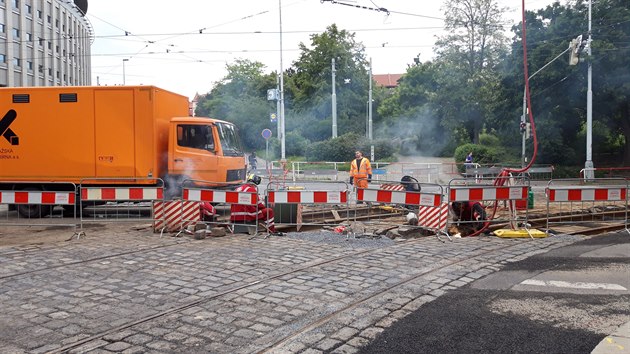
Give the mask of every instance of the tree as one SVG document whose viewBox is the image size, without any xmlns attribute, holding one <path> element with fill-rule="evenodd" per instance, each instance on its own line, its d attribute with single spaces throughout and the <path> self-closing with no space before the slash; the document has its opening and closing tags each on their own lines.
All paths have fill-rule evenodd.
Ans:
<svg viewBox="0 0 630 354">
<path fill-rule="evenodd" d="M 593 58 L 588 58 L 583 54 L 584 61 L 575 66 L 568 66 L 568 56 L 557 60 L 536 75 L 530 82 L 530 89 L 534 116 L 539 135 L 539 156 L 537 162 L 545 163 L 580 164 L 585 161 L 585 144 L 587 69 L 586 61 L 593 60 L 593 151 L 595 164 L 602 160 L 606 163 L 630 165 L 630 125 L 628 101 L 630 94 L 630 74 L 627 69 L 627 60 L 630 50 L 625 43 L 630 42 L 630 11 L 625 0 L 601 0 L 593 5 Z M 588 1 L 579 0 L 573 5 L 564 6 L 557 2 L 535 12 L 526 12 L 529 71 L 530 76 L 567 48 L 569 41 L 581 34 L 586 38 L 588 29 Z M 521 24 L 512 28 L 516 35 L 512 52 L 505 62 L 506 73 L 502 79 L 504 90 L 502 96 L 507 104 L 504 108 L 505 115 L 520 115 L 523 85 L 522 63 Z M 513 136 L 513 130 L 506 136 Z"/>
<path fill-rule="evenodd" d="M 364 46 L 354 40 L 355 35 L 345 30 L 340 30 L 333 23 L 324 33 L 311 35 L 311 46 L 300 43 L 300 56 L 291 69 L 287 70 L 286 91 L 286 102 L 290 111 L 287 115 L 291 117 L 287 122 L 287 128 L 298 130 L 302 135 L 313 141 L 320 141 L 331 136 L 332 124 L 332 108 L 331 103 L 332 81 L 332 71 L 331 60 L 335 58 L 336 76 L 337 114 L 338 134 L 342 135 L 348 132 L 363 132 L 364 127 L 363 120 L 368 88 L 368 74 L 366 69 L 367 63 L 364 52 Z"/>
<path fill-rule="evenodd" d="M 437 61 L 445 63 L 440 82 L 440 92 L 437 97 L 444 125 L 453 130 L 463 127 L 470 135 L 471 140 L 477 144 L 486 118 L 492 115 L 497 96 L 492 93 L 495 87 L 499 85 L 496 69 L 506 48 L 507 38 L 502 34 L 503 28 L 501 20 L 504 9 L 498 7 L 496 0 L 447 0 L 444 6 L 446 35 L 439 38 L 436 43 Z"/>
<path fill-rule="evenodd" d="M 274 130 L 276 129 L 269 120 L 269 113 L 276 110 L 266 99 L 267 89 L 276 87 L 276 73 L 266 74 L 262 72 L 265 67 L 262 63 L 240 59 L 226 66 L 228 73 L 209 93 L 200 99 L 196 113 L 200 116 L 208 116 L 232 122 L 238 126 L 246 149 L 260 149 L 266 145 L 260 134 L 262 130 L 266 128 Z"/>
</svg>

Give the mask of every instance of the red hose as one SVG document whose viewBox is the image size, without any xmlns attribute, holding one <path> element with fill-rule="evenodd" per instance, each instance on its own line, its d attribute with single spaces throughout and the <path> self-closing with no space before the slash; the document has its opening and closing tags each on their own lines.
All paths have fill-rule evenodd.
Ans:
<svg viewBox="0 0 630 354">
<path fill-rule="evenodd" d="M 527 171 L 533 164 L 537 155 L 537 137 L 531 105 L 531 101 L 529 81 L 527 56 L 526 33 L 526 23 L 525 0 L 522 0 L 522 39 L 523 55 L 524 75 L 525 89 L 528 111 L 528 116 L 532 131 L 534 148 L 533 155 L 528 165 L 520 169 L 514 169 L 504 168 L 499 174 L 492 184 L 495 186 L 503 186 L 511 173 L 521 173 Z M 493 220 L 499 203 L 495 200 L 491 217 L 484 224 L 481 229 L 469 236 L 477 236 L 486 230 L 490 224 L 490 220 Z"/>
</svg>

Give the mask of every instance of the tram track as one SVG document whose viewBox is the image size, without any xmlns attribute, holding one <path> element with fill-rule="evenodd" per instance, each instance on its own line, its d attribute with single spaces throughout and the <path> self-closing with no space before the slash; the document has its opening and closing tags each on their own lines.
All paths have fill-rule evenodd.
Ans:
<svg viewBox="0 0 630 354">
<path fill-rule="evenodd" d="M 148 323 L 186 310 L 220 298 L 229 296 L 245 289 L 258 287 L 262 284 L 269 283 L 275 280 L 307 271 L 314 268 L 318 268 L 346 260 L 362 256 L 367 256 L 382 251 L 386 248 L 403 245 L 408 245 L 419 242 L 424 239 L 409 239 L 391 246 L 354 252 L 327 259 L 292 269 L 254 281 L 229 288 L 209 296 L 182 304 L 149 316 L 144 317 L 90 336 L 68 344 L 50 352 L 54 353 L 65 353 L 94 341 L 98 341 L 111 334 L 125 330 L 135 326 Z M 373 299 L 395 289 L 410 283 L 424 276 L 442 271 L 447 267 L 459 265 L 494 252 L 503 252 L 520 244 L 510 244 L 505 246 L 482 249 L 474 254 L 447 261 L 446 263 L 435 262 L 434 267 L 400 280 L 396 283 L 364 296 L 332 312 L 307 323 L 296 331 L 290 333 L 261 348 L 257 348 L 254 352 L 266 353 L 280 347 L 286 342 L 327 322 L 343 312 L 357 307 L 368 302 Z M 90 351 L 109 344 L 102 343 L 95 346 L 90 346 Z M 446 256 L 441 260 L 447 260 Z"/>
</svg>

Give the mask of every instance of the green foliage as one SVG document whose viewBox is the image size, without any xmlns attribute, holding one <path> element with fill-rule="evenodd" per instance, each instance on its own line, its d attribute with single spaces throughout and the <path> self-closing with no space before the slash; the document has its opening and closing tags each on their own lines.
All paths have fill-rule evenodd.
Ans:
<svg viewBox="0 0 630 354">
<path fill-rule="evenodd" d="M 354 157 L 354 152 L 358 150 L 363 152 L 364 156 L 369 158 L 370 152 L 370 143 L 363 137 L 354 133 L 350 133 L 325 141 L 319 142 L 309 145 L 306 151 L 307 161 L 351 161 Z M 389 141 L 383 140 L 374 140 L 374 144 L 376 160 L 391 158 L 394 152 Z"/>
<path fill-rule="evenodd" d="M 497 136 L 487 133 L 482 133 L 479 138 L 480 144 L 480 145 L 490 147 L 501 147 L 501 143 L 499 138 Z"/>
<path fill-rule="evenodd" d="M 463 163 L 465 160 L 467 155 L 471 152 L 473 153 L 473 162 L 482 165 L 500 164 L 503 160 L 503 154 L 501 151 L 500 147 L 487 146 L 483 145 L 471 144 L 466 144 L 460 146 L 456 148 L 453 157 L 456 163 Z"/>
<path fill-rule="evenodd" d="M 286 148 L 285 154 L 292 156 L 304 156 L 307 148 L 310 142 L 299 134 L 295 132 L 290 132 L 286 134 L 285 141 L 285 150 Z"/>
</svg>

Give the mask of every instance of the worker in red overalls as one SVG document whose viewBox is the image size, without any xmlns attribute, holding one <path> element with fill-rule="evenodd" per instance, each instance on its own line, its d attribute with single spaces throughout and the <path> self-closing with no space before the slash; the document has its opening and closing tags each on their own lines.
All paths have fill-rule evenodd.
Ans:
<svg viewBox="0 0 630 354">
<path fill-rule="evenodd" d="M 272 208 L 266 208 L 262 202 L 258 202 L 258 206 L 253 205 L 233 204 L 231 206 L 231 210 L 230 219 L 231 223 L 245 223 L 259 220 L 264 222 L 265 226 L 270 233 L 277 233 L 275 228 L 274 219 L 274 214 Z M 238 192 L 242 192 L 257 193 L 258 191 L 256 186 L 260 184 L 261 180 L 261 177 L 253 174 L 250 174 L 247 179 L 246 183 L 238 187 L 235 191 Z"/>
<path fill-rule="evenodd" d="M 355 151 L 355 159 L 351 162 L 350 173 L 350 184 L 354 184 L 357 188 L 368 188 L 368 182 L 371 182 L 372 174 L 372 170 L 370 161 L 362 155 L 361 151 Z"/>
<path fill-rule="evenodd" d="M 451 209 L 454 215 L 454 221 L 461 221 L 462 225 L 466 225 L 472 227 L 476 231 L 481 230 L 486 219 L 486 213 L 484 208 L 479 202 L 467 201 L 456 201 L 451 203 Z"/>
</svg>

